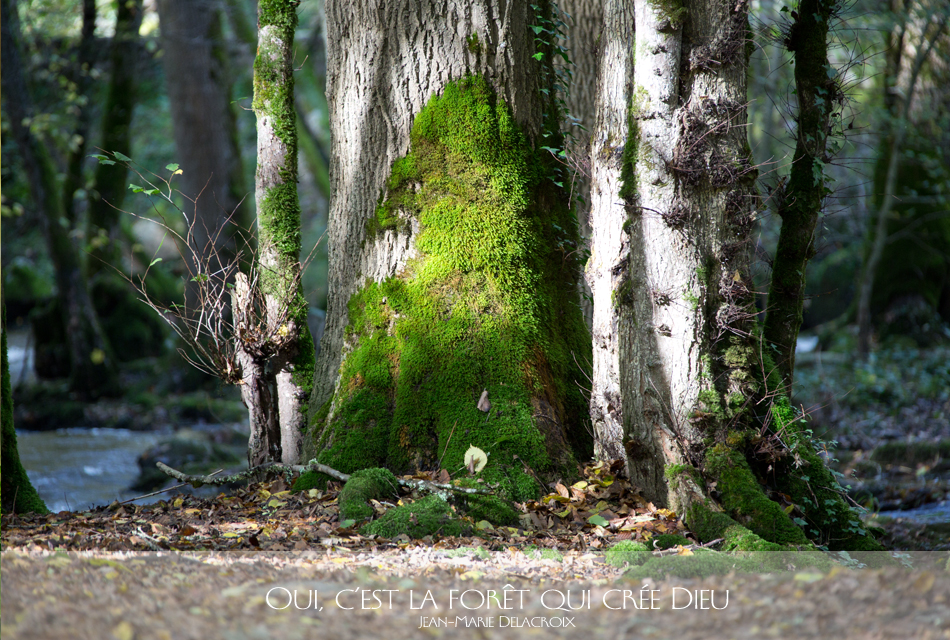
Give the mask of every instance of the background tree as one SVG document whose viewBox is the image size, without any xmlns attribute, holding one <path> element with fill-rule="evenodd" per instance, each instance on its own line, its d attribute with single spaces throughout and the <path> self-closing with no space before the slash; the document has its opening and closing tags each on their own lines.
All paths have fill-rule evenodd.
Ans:
<svg viewBox="0 0 950 640">
<path fill-rule="evenodd" d="M 877 280 L 883 280 L 887 286 L 878 296 L 880 310 L 902 297 L 923 297 L 924 308 L 939 309 L 943 303 L 945 320 L 950 320 L 950 285 L 945 276 L 950 260 L 950 234 L 945 187 L 950 181 L 946 168 L 946 155 L 949 149 L 945 112 L 949 94 L 940 78 L 947 79 L 946 62 L 939 55 L 938 43 L 946 53 L 950 4 L 941 0 L 933 2 L 895 2 L 891 2 L 891 13 L 900 23 L 889 32 L 883 103 L 887 114 L 878 167 L 874 174 L 874 214 L 870 217 L 867 257 L 859 281 L 857 295 L 858 351 L 863 358 L 869 354 L 872 331 L 872 305 Z M 922 325 L 935 319 L 926 313 L 917 319 Z M 921 283 L 920 287 L 908 287 L 907 280 Z M 888 248 L 890 260 L 884 260 Z M 887 273 L 881 273 L 885 263 Z"/>
<path fill-rule="evenodd" d="M 79 253 L 69 236 L 69 229 L 63 225 L 65 211 L 55 168 L 47 150 L 30 131 L 28 118 L 32 115 L 32 101 L 25 81 L 17 43 L 19 22 L 12 0 L 2 0 L 2 42 L 4 63 L 3 90 L 5 109 L 10 121 L 10 127 L 25 166 L 33 201 L 54 267 L 57 286 L 63 305 L 70 357 L 70 388 L 83 397 L 93 398 L 118 393 L 118 378 L 112 354 L 91 301 Z"/>
<path fill-rule="evenodd" d="M 402 2 L 334 3 L 327 5 L 328 97 L 333 138 L 331 153 L 330 298 L 312 405 L 312 440 L 307 444 L 320 461 L 345 471 L 366 467 L 459 469 L 466 449 L 472 444 L 489 452 L 488 479 L 502 482 L 513 496 L 531 495 L 539 489 L 524 464 L 537 471 L 553 471 L 589 450 L 590 440 L 583 426 L 585 402 L 576 384 L 584 378 L 579 365 L 589 358 L 586 334 L 576 296 L 576 241 L 564 190 L 550 182 L 551 156 L 539 146 L 559 146 L 556 128 L 560 126 L 547 83 L 553 80 L 553 11 L 544 2 L 536 15 L 523 3 L 486 2 L 422 2 L 410 13 Z M 555 129 L 541 127 L 545 110 Z"/>
<path fill-rule="evenodd" d="M 214 0 L 161 0 L 158 5 L 164 54 L 162 59 L 173 125 L 176 153 L 182 173 L 177 184 L 185 200 L 185 211 L 189 218 L 189 240 L 198 251 L 196 255 L 211 254 L 223 265 L 235 258 L 238 248 L 237 234 L 247 231 L 251 225 L 251 207 L 244 177 L 231 89 L 233 74 L 222 32 L 222 4 Z M 197 283 L 189 280 L 186 285 L 188 305 L 197 306 Z M 190 272 L 197 273 L 200 266 L 192 261 Z M 192 259 L 195 254 L 185 250 Z"/>
<path fill-rule="evenodd" d="M 840 119 L 843 96 L 837 78 L 837 72 L 829 63 L 827 50 L 829 26 L 840 8 L 840 3 L 834 0 L 801 0 L 788 31 L 785 45 L 794 56 L 795 80 L 795 94 L 797 101 L 796 144 L 788 179 L 772 192 L 782 224 L 773 263 L 763 331 L 763 345 L 770 353 L 782 382 L 782 388 L 773 390 L 791 396 L 797 340 L 803 317 L 807 263 L 815 254 L 815 232 L 825 196 L 830 190 L 826 187 L 824 167 L 828 159 L 828 140 L 836 123 L 840 130 L 840 120 L 832 124 L 833 116 Z"/>
<path fill-rule="evenodd" d="M 143 9 L 141 0 L 117 0 L 115 34 L 112 41 L 111 72 L 102 122 L 101 148 L 114 153 L 131 154 L 131 127 L 136 99 L 136 79 L 139 29 L 142 21 Z M 121 263 L 121 230 L 119 217 L 128 188 L 127 173 L 124 166 L 99 163 L 96 168 L 93 191 L 88 208 L 86 233 L 90 246 L 88 273 L 92 275 Z"/>
</svg>

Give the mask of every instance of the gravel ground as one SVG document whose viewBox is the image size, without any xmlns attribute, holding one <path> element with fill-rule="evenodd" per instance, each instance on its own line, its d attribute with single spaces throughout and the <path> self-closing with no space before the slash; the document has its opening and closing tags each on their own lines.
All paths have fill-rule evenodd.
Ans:
<svg viewBox="0 0 950 640">
<path fill-rule="evenodd" d="M 5 551 L 2 556 L 2 626 L 4 639 L 90 638 L 185 640 L 278 638 L 288 640 L 299 638 L 560 637 L 594 639 L 691 638 L 950 638 L 950 581 L 946 553 L 927 556 L 929 569 L 909 571 L 897 565 L 878 570 L 837 567 L 824 573 L 808 569 L 768 575 L 729 575 L 708 578 L 631 582 L 595 554 L 566 555 L 563 562 L 545 560 L 527 561 L 520 551 L 457 555 L 423 546 L 409 546 L 375 555 L 338 550 L 289 554 L 51 552 L 37 547 Z M 296 606 L 287 606 L 291 593 L 297 596 Z"/>
</svg>

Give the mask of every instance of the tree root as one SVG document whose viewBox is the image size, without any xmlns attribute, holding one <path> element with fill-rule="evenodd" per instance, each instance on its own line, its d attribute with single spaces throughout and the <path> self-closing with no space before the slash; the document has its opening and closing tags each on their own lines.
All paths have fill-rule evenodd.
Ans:
<svg viewBox="0 0 950 640">
<path fill-rule="evenodd" d="M 206 485 L 223 485 L 250 479 L 256 477 L 280 474 L 300 473 L 311 471 L 322 473 L 343 482 L 349 481 L 350 475 L 315 461 L 311 461 L 306 465 L 286 465 L 278 463 L 266 463 L 238 473 L 224 476 L 218 475 L 189 475 L 168 466 L 161 462 L 157 462 L 156 466 L 167 475 L 196 488 Z M 431 492 L 450 491 L 458 493 L 478 495 L 493 495 L 491 490 L 455 486 L 451 484 L 437 483 L 424 480 L 397 478 L 397 482 L 402 486 Z"/>
</svg>

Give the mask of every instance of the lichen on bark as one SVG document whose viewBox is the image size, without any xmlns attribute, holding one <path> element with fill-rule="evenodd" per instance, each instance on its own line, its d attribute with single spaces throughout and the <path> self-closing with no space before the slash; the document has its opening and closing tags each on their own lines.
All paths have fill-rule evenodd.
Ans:
<svg viewBox="0 0 950 640">
<path fill-rule="evenodd" d="M 583 425 L 588 405 L 576 383 L 585 378 L 580 363 L 589 362 L 589 338 L 576 299 L 576 259 L 558 247 L 576 238 L 565 194 L 547 181 L 547 159 L 533 148 L 507 107 L 481 76 L 469 76 L 449 83 L 415 116 L 409 153 L 395 163 L 375 222 L 384 226 L 394 217 L 415 219 L 418 233 L 413 239 L 417 253 L 400 272 L 379 282 L 370 280 L 350 299 L 345 354 L 336 391 L 329 405 L 315 416 L 312 437 L 318 460 L 345 472 L 377 465 L 399 471 L 444 468 L 454 473 L 462 469 L 464 451 L 472 444 L 489 453 L 489 463 L 480 476 L 500 484 L 506 495 L 523 500 L 541 489 L 533 475 L 567 467 L 576 457 L 590 455 L 591 440 Z M 491 407 L 486 413 L 475 406 L 486 389 Z"/>
</svg>

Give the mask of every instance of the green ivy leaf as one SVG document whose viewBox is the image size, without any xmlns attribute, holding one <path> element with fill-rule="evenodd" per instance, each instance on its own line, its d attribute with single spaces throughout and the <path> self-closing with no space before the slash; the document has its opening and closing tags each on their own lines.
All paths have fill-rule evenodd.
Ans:
<svg viewBox="0 0 950 640">
<path fill-rule="evenodd" d="M 119 152 L 115 151 L 114 150 L 113 155 L 117 160 L 125 162 L 130 162 L 133 160 L 127 156 Z"/>
</svg>

